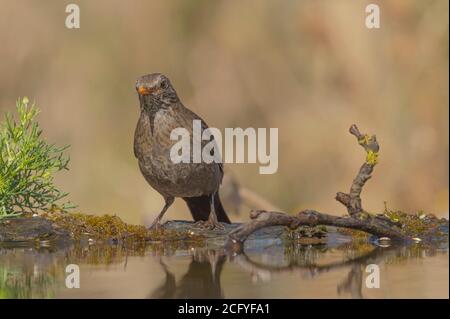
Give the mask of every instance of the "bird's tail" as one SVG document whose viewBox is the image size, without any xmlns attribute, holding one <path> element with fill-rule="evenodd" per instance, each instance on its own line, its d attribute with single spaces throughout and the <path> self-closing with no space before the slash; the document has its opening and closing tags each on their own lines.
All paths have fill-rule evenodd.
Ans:
<svg viewBox="0 0 450 319">
<path fill-rule="evenodd" d="M 202 195 L 204 196 L 192 197 L 186 197 L 182 198 L 186 201 L 192 215 L 194 221 L 198 221 L 202 220 L 204 221 L 208 220 L 209 215 L 211 206 L 210 205 L 211 195 Z M 214 203 L 216 215 L 219 222 L 230 223 L 230 221 L 224 209 L 220 200 L 219 194 L 217 191 L 214 196 Z"/>
</svg>

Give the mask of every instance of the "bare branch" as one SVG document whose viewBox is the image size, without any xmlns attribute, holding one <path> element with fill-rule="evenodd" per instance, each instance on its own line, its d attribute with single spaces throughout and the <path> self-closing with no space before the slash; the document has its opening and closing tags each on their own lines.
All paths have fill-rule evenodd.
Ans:
<svg viewBox="0 0 450 319">
<path fill-rule="evenodd" d="M 357 218 L 347 216 L 343 217 L 335 216 L 318 212 L 313 210 L 306 210 L 301 212 L 296 216 L 289 215 L 281 212 L 257 211 L 250 212 L 252 220 L 248 223 L 244 224 L 230 233 L 229 236 L 232 242 L 237 244 L 242 243 L 247 239 L 249 235 L 259 229 L 276 225 L 289 227 L 291 229 L 295 229 L 300 226 L 310 226 L 312 227 L 320 225 L 332 226 L 353 229 L 363 231 L 381 237 L 388 237 L 394 240 L 401 240 L 406 239 L 404 234 L 391 225 L 391 223 L 384 219 L 367 215 L 362 215 Z"/>
<path fill-rule="evenodd" d="M 231 245 L 240 245 L 255 231 L 262 228 L 278 225 L 286 226 L 293 229 L 303 225 L 310 226 L 316 226 L 321 225 L 341 227 L 363 231 L 379 237 L 388 237 L 394 240 L 401 240 L 410 239 L 399 228 L 388 219 L 377 216 L 373 216 L 367 213 L 363 210 L 360 195 L 365 184 L 371 177 L 375 165 L 377 164 L 378 158 L 379 145 L 375 135 L 370 136 L 366 134 L 362 134 L 356 125 L 352 125 L 349 130 L 350 134 L 354 135 L 357 139 L 358 143 L 363 147 L 366 152 L 366 159 L 353 181 L 348 194 L 340 192 L 336 193 L 336 199 L 346 207 L 350 216 L 340 217 L 326 214 L 313 210 L 306 210 L 301 212 L 294 216 L 282 212 L 262 211 L 264 210 L 252 211 L 250 215 L 251 221 L 241 226 L 230 233 L 229 237 Z"/>
<path fill-rule="evenodd" d="M 359 144 L 363 147 L 367 154 L 366 160 L 361 167 L 351 186 L 349 194 L 338 192 L 335 198 L 347 208 L 349 214 L 353 216 L 362 212 L 363 210 L 360 195 L 365 184 L 371 177 L 374 167 L 377 163 L 378 157 L 379 146 L 375 135 L 370 136 L 366 134 L 361 134 L 356 125 L 352 125 L 349 130 L 350 133 L 356 137 Z"/>
</svg>

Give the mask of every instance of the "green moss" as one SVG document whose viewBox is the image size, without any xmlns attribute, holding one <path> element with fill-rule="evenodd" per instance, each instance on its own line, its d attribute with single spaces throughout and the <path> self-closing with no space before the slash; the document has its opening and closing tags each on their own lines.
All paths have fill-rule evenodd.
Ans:
<svg viewBox="0 0 450 319">
<path fill-rule="evenodd" d="M 345 235 L 347 235 L 351 237 L 356 242 L 366 242 L 370 235 L 368 233 L 361 231 L 352 229 L 344 228 L 338 228 L 337 231 Z"/>
<path fill-rule="evenodd" d="M 399 210 L 390 210 L 385 203 L 385 208 L 382 214 L 362 212 L 356 217 L 362 219 L 370 217 L 373 218 L 382 217 L 393 223 L 390 227 L 394 228 L 409 238 L 417 238 L 430 242 L 448 241 L 448 230 L 449 222 L 444 218 L 439 219 L 434 214 L 428 214 L 422 210 L 414 214 L 410 214 Z M 344 228 L 337 228 L 338 232 L 351 236 L 353 240 L 362 242 L 366 241 L 370 235 L 362 231 Z"/>
<path fill-rule="evenodd" d="M 183 232 L 161 228 L 157 230 L 148 230 L 145 226 L 128 224 L 122 221 L 118 216 L 112 215 L 104 215 L 100 216 L 77 213 L 68 213 L 57 210 L 45 213 L 42 216 L 54 222 L 59 227 L 68 230 L 73 238 L 78 240 L 82 239 L 86 239 L 106 241 L 110 240 L 117 241 L 125 241 L 142 242 L 151 241 L 156 242 L 179 241 L 201 241 L 205 238 L 198 234 L 194 234 L 187 232 Z"/>
<path fill-rule="evenodd" d="M 385 208 L 382 214 L 399 227 L 404 234 L 412 238 L 416 237 L 421 239 L 428 238 L 433 239 L 448 238 L 448 220 L 443 218 L 439 220 L 435 215 L 426 213 L 422 210 L 414 214 L 410 214 L 397 210 L 393 210 L 388 208 L 385 202 Z"/>
</svg>

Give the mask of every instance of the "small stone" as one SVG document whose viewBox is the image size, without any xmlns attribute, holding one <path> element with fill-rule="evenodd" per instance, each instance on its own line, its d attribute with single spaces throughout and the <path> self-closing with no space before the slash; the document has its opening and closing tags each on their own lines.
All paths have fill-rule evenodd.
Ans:
<svg viewBox="0 0 450 319">
<path fill-rule="evenodd" d="M 388 237 L 382 237 L 380 238 L 375 242 L 377 246 L 384 248 L 390 247 L 391 243 L 391 239 Z"/>
<path fill-rule="evenodd" d="M 52 243 L 48 240 L 41 240 L 40 242 L 39 240 L 39 245 L 43 247 L 49 247 L 51 244 Z"/>
</svg>

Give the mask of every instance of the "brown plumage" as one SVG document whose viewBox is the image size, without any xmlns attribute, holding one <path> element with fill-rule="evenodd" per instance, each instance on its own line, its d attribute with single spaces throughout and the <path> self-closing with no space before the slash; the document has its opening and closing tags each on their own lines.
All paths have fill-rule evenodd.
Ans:
<svg viewBox="0 0 450 319">
<path fill-rule="evenodd" d="M 142 76 L 138 79 L 136 85 L 140 103 L 141 112 L 135 132 L 134 143 L 134 152 L 139 164 L 140 169 L 148 183 L 164 197 L 166 204 L 151 226 L 159 226 L 162 216 L 174 201 L 175 197 L 183 198 L 186 202 L 195 221 L 205 221 L 208 227 L 222 227 L 218 222 L 230 223 L 229 219 L 221 204 L 218 192 L 223 176 L 223 168 L 221 163 L 193 163 L 191 154 L 191 163 L 174 163 L 170 157 L 170 150 L 177 141 L 169 139 L 173 128 L 184 128 L 190 133 L 192 150 L 193 126 L 193 120 L 201 120 L 202 130 L 208 127 L 202 119 L 183 105 L 179 99 L 176 92 L 167 77 L 159 73 Z M 208 141 L 202 141 L 203 147 Z"/>
</svg>

